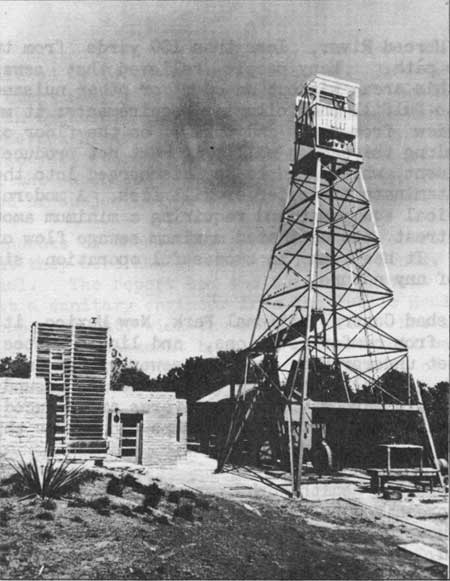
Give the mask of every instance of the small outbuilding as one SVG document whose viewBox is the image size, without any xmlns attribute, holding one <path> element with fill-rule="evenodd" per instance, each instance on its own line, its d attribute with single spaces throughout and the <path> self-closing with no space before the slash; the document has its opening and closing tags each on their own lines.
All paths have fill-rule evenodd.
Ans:
<svg viewBox="0 0 450 581">
<path fill-rule="evenodd" d="M 154 467 L 166 467 L 174 465 L 177 461 L 185 456 L 187 451 L 187 410 L 186 401 L 182 399 L 177 399 L 174 392 L 153 392 L 133 391 L 132 387 L 126 386 L 120 391 L 108 391 L 106 404 L 108 412 L 107 430 L 108 454 L 122 458 L 127 461 Z"/>
</svg>

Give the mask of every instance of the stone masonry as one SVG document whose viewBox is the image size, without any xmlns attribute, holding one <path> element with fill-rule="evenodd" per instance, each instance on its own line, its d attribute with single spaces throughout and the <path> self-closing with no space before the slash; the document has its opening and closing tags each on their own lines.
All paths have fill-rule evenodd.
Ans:
<svg viewBox="0 0 450 581">
<path fill-rule="evenodd" d="M 26 378 L 13 378 L 1 377 L 0 382 L 0 473 L 9 470 L 8 461 L 17 461 L 23 455 L 24 459 L 30 460 L 32 450 L 40 462 L 45 460 L 46 428 L 47 424 L 46 411 L 46 395 L 45 382 L 43 378 L 30 379 Z"/>
<path fill-rule="evenodd" d="M 142 414 L 142 464 L 147 466 L 162 467 L 171 466 L 186 455 L 187 447 L 187 410 L 186 401 L 177 399 L 174 392 L 134 392 L 130 387 L 125 387 L 123 391 L 110 391 L 107 396 L 109 412 L 114 416 L 116 408 L 119 414 Z M 111 434 L 109 440 L 109 454 L 120 457 L 120 444 L 119 440 L 120 424 L 111 421 Z M 179 437 L 177 442 L 177 433 Z"/>
</svg>

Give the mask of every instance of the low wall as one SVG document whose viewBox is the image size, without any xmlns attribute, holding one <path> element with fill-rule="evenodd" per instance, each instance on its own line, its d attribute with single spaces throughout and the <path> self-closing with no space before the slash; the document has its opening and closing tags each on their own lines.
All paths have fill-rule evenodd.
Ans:
<svg viewBox="0 0 450 581">
<path fill-rule="evenodd" d="M 22 378 L 12 378 L 0 377 L 0 472 L 11 471 L 7 461 L 14 461 L 20 458 L 20 453 L 27 461 L 31 456 L 31 452 L 34 452 L 39 461 L 44 461 L 46 455 L 45 451 L 47 422 L 46 413 L 46 397 L 45 380 L 39 377 L 34 379 Z"/>
</svg>

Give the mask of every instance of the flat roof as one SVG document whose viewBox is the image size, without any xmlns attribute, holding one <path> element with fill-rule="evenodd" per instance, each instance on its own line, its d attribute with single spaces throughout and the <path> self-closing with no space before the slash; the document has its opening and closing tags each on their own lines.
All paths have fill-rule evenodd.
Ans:
<svg viewBox="0 0 450 581">
<path fill-rule="evenodd" d="M 359 89 L 359 84 L 353 82 L 335 78 L 334 77 L 318 74 L 313 77 L 307 81 L 306 85 L 311 88 L 317 88 L 318 85 L 320 85 L 320 89 L 332 93 L 341 95 L 346 96 L 355 91 Z"/>
<path fill-rule="evenodd" d="M 217 390 L 198 399 L 196 403 L 216 403 L 230 399 L 231 389 L 231 385 L 225 385 Z M 245 395 L 249 393 L 258 387 L 258 383 L 248 383 L 242 385 L 236 384 L 235 389 L 235 393 L 237 397 L 238 394 L 241 387 L 240 395 Z"/>
</svg>

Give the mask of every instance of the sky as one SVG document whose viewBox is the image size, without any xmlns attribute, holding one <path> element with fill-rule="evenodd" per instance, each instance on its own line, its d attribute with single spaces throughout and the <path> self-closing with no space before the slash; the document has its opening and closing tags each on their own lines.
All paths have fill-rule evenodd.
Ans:
<svg viewBox="0 0 450 581">
<path fill-rule="evenodd" d="M 32 322 L 89 323 L 92 317 L 110 328 L 115 346 L 154 377 L 192 356 L 214 356 L 218 350 L 247 346 L 289 183 L 288 170 L 293 154 L 295 96 L 316 72 L 360 83 L 360 151 L 364 157 L 364 175 L 388 263 L 395 299 L 382 324 L 410 347 L 413 373 L 429 384 L 448 378 L 448 9 L 444 1 L 302 1 L 294 2 L 1 2 L 0 76 L 0 356 L 29 351 L 29 329 Z"/>
</svg>

